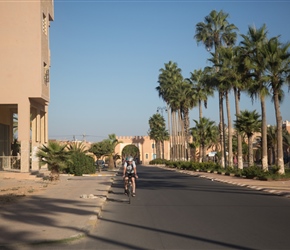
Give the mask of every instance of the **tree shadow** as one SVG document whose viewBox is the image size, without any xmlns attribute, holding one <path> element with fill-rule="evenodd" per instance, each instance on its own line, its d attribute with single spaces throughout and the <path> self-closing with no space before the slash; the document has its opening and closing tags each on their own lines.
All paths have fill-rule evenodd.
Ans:
<svg viewBox="0 0 290 250">
<path fill-rule="evenodd" d="M 96 178 L 77 178 L 64 179 L 56 185 L 51 187 L 43 193 L 22 198 L 1 207 L 0 216 L 0 249 L 7 249 L 10 244 L 23 243 L 29 244 L 67 238 L 71 237 L 72 235 L 87 234 L 90 229 L 88 222 L 92 216 L 97 217 L 107 197 L 108 189 L 102 188 L 104 186 L 111 187 L 111 182 Z M 80 198 L 82 193 L 93 194 L 92 198 Z"/>
</svg>

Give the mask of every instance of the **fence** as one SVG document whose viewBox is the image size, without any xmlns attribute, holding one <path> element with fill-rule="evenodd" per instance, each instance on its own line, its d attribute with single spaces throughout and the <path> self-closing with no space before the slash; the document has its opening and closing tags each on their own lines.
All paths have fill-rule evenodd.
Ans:
<svg viewBox="0 0 290 250">
<path fill-rule="evenodd" d="M 19 156 L 0 156 L 0 170 L 9 170 L 20 171 L 20 169 L 21 161 Z"/>
</svg>

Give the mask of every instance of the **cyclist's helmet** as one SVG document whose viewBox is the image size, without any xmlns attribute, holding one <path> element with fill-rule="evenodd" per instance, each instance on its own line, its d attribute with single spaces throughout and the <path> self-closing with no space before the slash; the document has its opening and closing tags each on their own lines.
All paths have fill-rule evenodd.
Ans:
<svg viewBox="0 0 290 250">
<path fill-rule="evenodd" d="M 131 157 L 127 157 L 127 161 L 133 161 L 133 157 L 129 156 Z"/>
</svg>

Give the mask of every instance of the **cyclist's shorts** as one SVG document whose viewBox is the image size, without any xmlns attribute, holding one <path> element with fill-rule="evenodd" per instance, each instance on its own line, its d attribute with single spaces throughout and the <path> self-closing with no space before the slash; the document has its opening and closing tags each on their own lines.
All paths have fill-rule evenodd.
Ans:
<svg viewBox="0 0 290 250">
<path fill-rule="evenodd" d="M 135 178 L 135 173 L 127 173 L 126 171 L 125 176 L 125 177 L 129 177 L 130 176 Z"/>
</svg>

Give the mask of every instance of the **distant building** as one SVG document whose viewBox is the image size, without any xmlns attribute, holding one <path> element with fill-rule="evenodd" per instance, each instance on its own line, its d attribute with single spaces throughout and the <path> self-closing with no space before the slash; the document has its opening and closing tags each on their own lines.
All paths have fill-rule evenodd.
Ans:
<svg viewBox="0 0 290 250">
<path fill-rule="evenodd" d="M 121 156 L 123 148 L 129 145 L 133 145 L 137 147 L 139 151 L 138 159 L 137 160 L 138 162 L 142 162 L 142 164 L 149 164 L 149 162 L 156 158 L 156 148 L 155 141 L 149 138 L 151 137 L 148 136 L 117 136 L 118 141 L 122 142 L 118 144 L 115 149 L 115 153 L 117 153 Z M 164 141 L 164 155 L 164 159 L 170 159 L 170 156 L 169 141 Z"/>
<path fill-rule="evenodd" d="M 285 128 L 286 128 L 286 129 L 290 134 L 290 122 L 286 120 L 287 121 L 283 121 L 282 127 Z"/>
<path fill-rule="evenodd" d="M 1 57 L 0 62 L 0 80 L 1 84 L 0 101 L 0 169 L 8 169 L 13 168 L 13 164 L 17 162 L 21 172 L 29 172 L 30 170 L 39 169 L 39 163 L 35 155 L 36 150 L 38 146 L 48 141 L 48 106 L 50 99 L 50 82 L 49 73 L 50 65 L 49 32 L 50 22 L 54 20 L 54 4 L 53 0 L 36 0 L 32 1 L 0 1 L 0 18 L 1 32 L 0 53 Z M 16 157 L 11 155 L 11 145 L 16 132 L 12 130 L 17 129 L 16 135 L 20 146 L 20 154 Z"/>
</svg>

